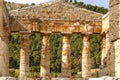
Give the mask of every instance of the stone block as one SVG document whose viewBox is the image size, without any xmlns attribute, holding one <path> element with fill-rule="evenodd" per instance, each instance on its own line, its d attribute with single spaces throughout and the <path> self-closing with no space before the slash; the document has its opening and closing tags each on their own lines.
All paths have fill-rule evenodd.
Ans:
<svg viewBox="0 0 120 80">
<path fill-rule="evenodd" d="M 80 78 L 53 78 L 50 80 L 83 80 Z"/>
<path fill-rule="evenodd" d="M 120 4 L 120 0 L 110 0 L 110 7 L 114 7 L 112 6 L 116 5 Z"/>
<path fill-rule="evenodd" d="M 0 80 L 18 80 L 16 78 L 10 77 L 0 77 Z"/>
<path fill-rule="evenodd" d="M 72 80 L 69 78 L 52 78 L 52 80 Z"/>
<path fill-rule="evenodd" d="M 118 40 L 114 42 L 115 52 L 115 75 L 116 77 L 120 77 L 120 39 L 118 39 Z"/>
<path fill-rule="evenodd" d="M 110 41 L 114 41 L 118 39 L 119 37 L 120 39 L 120 33 L 119 29 L 120 31 L 120 27 L 119 23 L 120 17 L 119 18 L 120 14 L 120 10 L 119 12 L 120 5 L 115 5 L 117 6 L 112 7 L 110 11 L 110 15 L 109 20 L 110 24 L 109 22 L 109 31 Z"/>
<path fill-rule="evenodd" d="M 104 77 L 96 78 L 91 78 L 88 80 L 120 80 L 120 78 L 115 77 L 103 76 Z"/>
<path fill-rule="evenodd" d="M 82 26 L 80 30 L 82 34 L 92 34 L 94 30 L 93 26 L 92 26 L 88 24 L 84 25 L 86 26 Z"/>
<path fill-rule="evenodd" d="M 103 16 L 102 21 L 102 33 L 103 33 L 106 32 L 104 33 L 108 32 L 109 24 L 109 12 Z"/>
</svg>

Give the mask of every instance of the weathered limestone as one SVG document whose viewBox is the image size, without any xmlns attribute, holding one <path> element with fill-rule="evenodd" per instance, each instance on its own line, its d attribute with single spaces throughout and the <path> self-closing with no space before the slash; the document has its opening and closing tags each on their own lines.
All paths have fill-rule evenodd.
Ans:
<svg viewBox="0 0 120 80">
<path fill-rule="evenodd" d="M 7 34 L 6 36 L 3 28 L 4 26 L 3 19 L 3 8 L 2 10 L 3 6 L 2 8 L 3 2 L 3 0 L 0 0 L 0 76 L 8 76 L 9 74 L 9 54 L 8 43 L 6 43 L 6 40 L 8 40 Z"/>
<path fill-rule="evenodd" d="M 0 68 L 0 76 L 8 76 L 9 74 L 9 55 L 8 57 L 9 53 L 8 44 L 6 44 L 6 43 L 0 36 L 0 46 L 1 44 L 0 51 L 0 65 L 1 63 Z"/>
<path fill-rule="evenodd" d="M 91 78 L 88 80 L 120 80 L 120 78 L 107 76 L 102 76 L 104 77 L 96 78 Z"/>
<path fill-rule="evenodd" d="M 101 58 L 101 62 L 99 74 L 99 77 L 103 76 L 107 76 L 110 70 L 107 68 L 107 64 L 108 66 L 107 61 L 108 61 L 107 58 L 109 54 L 110 45 L 109 34 L 109 18 L 110 12 L 109 12 L 103 16 L 102 21 L 102 45 L 101 50 L 102 48 Z"/>
<path fill-rule="evenodd" d="M 20 57 L 20 77 L 21 79 L 28 76 L 29 74 L 29 43 L 30 45 L 29 36 L 30 36 L 29 32 L 22 32 L 20 33 L 21 35 L 21 44 Z"/>
<path fill-rule="evenodd" d="M 106 35 L 103 35 L 102 40 L 102 48 L 101 61 L 101 65 L 104 65 L 104 60 L 106 56 L 106 51 L 107 53 L 106 48 Z"/>
<path fill-rule="evenodd" d="M 103 76 L 107 76 L 108 75 L 110 70 L 109 70 L 107 66 L 111 66 L 107 64 L 109 64 L 108 61 L 110 61 L 108 57 L 109 57 L 109 53 L 110 51 L 109 50 L 110 48 L 109 35 L 107 31 L 106 34 L 103 34 L 102 39 L 102 49 L 101 60 L 101 64 L 99 73 L 99 77 Z"/>
<path fill-rule="evenodd" d="M 66 78 L 53 78 L 50 80 L 76 80 L 78 79 L 74 79 Z"/>
<path fill-rule="evenodd" d="M 41 69 L 40 72 L 41 70 L 40 75 L 43 79 L 44 78 L 47 76 L 49 76 L 50 72 L 50 44 L 49 40 L 50 34 L 44 33 L 46 34 L 42 34 L 42 44 L 41 57 L 41 67 L 40 67 Z"/>
<path fill-rule="evenodd" d="M 63 41 L 62 54 L 62 65 L 61 69 L 62 73 L 62 77 L 70 77 L 71 75 L 71 60 L 70 56 L 71 52 L 70 45 L 70 34 L 63 34 Z"/>
<path fill-rule="evenodd" d="M 0 80 L 18 80 L 16 78 L 10 77 L 0 77 Z"/>
<path fill-rule="evenodd" d="M 3 9 L 2 8 L 3 0 L 0 0 L 0 36 L 3 36 Z"/>
<path fill-rule="evenodd" d="M 110 8 L 109 23 L 109 35 L 110 45 L 111 43 L 109 50 L 109 52 L 107 56 L 107 69 L 109 70 L 108 75 L 118 77 L 120 77 L 120 55 L 119 57 L 120 53 L 120 23 L 119 25 L 120 21 L 120 1 L 118 0 L 110 0 Z"/>
<path fill-rule="evenodd" d="M 44 3 L 46 4 L 41 4 L 36 6 L 35 4 L 35 6 L 27 7 L 22 9 L 18 9 L 16 10 L 10 11 L 10 15 L 13 16 L 15 16 L 21 18 L 39 18 L 41 20 L 45 20 L 43 19 L 50 20 L 77 20 L 92 21 L 98 21 L 98 22 L 102 20 L 102 14 L 91 11 L 86 9 L 80 8 L 77 7 L 71 4 L 63 2 L 64 1 L 53 1 L 55 2 Z M 49 7 L 46 7 L 47 6 Z M 89 15 L 91 16 L 88 16 Z"/>
<path fill-rule="evenodd" d="M 11 21 L 12 22 L 11 27 L 10 26 L 12 32 L 17 32 L 23 30 L 29 31 L 40 32 L 42 33 L 47 31 L 50 32 L 59 32 L 76 33 L 85 33 L 89 34 L 94 33 L 99 33 L 100 35 L 102 28 L 101 30 L 102 22 L 102 14 L 98 13 L 88 10 L 76 7 L 75 5 L 56 0 L 54 2 L 50 2 L 43 4 L 31 6 L 24 8 L 10 11 Z M 19 23 L 20 25 L 20 26 L 18 25 Z M 16 26 L 17 24 L 17 28 Z M 49 7 L 46 7 L 47 6 Z"/>
<path fill-rule="evenodd" d="M 43 5 L 28 7 L 29 8 L 24 8 L 20 10 L 15 10 L 10 12 L 11 14 L 12 19 L 11 20 L 12 24 L 10 28 L 11 28 L 11 32 L 21 32 L 21 42 L 20 61 L 20 79 L 21 79 L 28 76 L 29 72 L 29 46 L 30 42 L 29 41 L 29 37 L 30 33 L 25 31 L 28 31 L 33 32 L 31 31 L 38 32 L 42 32 L 40 33 L 49 32 L 58 32 L 65 33 L 63 32 L 70 33 L 79 33 L 86 34 L 101 33 L 101 24 L 102 14 L 101 14 L 91 11 L 84 9 L 79 8 L 67 3 L 61 2 L 52 2 L 54 3 L 41 4 Z M 4 13 L 2 13 L 2 9 L 4 9 L 0 7 L 0 21 L 1 21 L 0 26 L 0 45 L 1 43 L 2 47 L 0 47 L 0 52 L 1 56 L 0 64 L 4 64 L 2 65 L 0 65 L 0 75 L 8 75 L 8 69 L 9 71 L 8 64 L 8 57 L 7 53 L 8 49 L 8 37 L 6 34 L 6 33 L 3 35 L 4 32 L 6 32 L 3 27 L 3 25 L 8 25 L 6 18 L 4 20 L 5 15 L 4 17 L 3 14 L 8 12 L 4 11 Z M 70 34 L 64 34 L 63 36 L 63 40 L 62 59 L 62 66 L 61 70 L 62 72 L 62 76 L 66 78 L 68 80 L 71 75 L 71 69 L 70 52 L 71 54 L 70 45 Z M 46 33 L 47 34 L 43 34 L 42 44 L 41 63 L 41 71 L 40 75 L 43 79 L 44 78 L 47 76 L 49 76 L 50 70 L 50 52 L 49 47 L 50 49 L 49 42 L 49 37 L 50 35 Z M 82 66 L 82 71 L 83 71 L 82 75 L 83 79 L 88 79 L 90 76 L 91 75 L 90 70 L 90 48 L 89 35 L 84 35 L 83 40 L 83 47 Z M 0 0 L 0 5 L 1 7 L 1 1 L 3 1 L 4 0 Z M 114 45 L 116 45 L 118 46 L 116 42 Z"/>
<path fill-rule="evenodd" d="M 120 17 L 120 4 L 119 6 L 120 2 L 119 0 L 110 0 L 110 9 L 109 22 L 109 31 L 110 41 L 114 41 L 120 38 L 120 30 L 119 32 L 120 27 L 119 23 L 120 19 L 119 15 Z M 116 5 L 116 3 L 117 3 L 117 4 Z M 112 6 L 111 7 L 111 5 L 112 5 Z"/>
<path fill-rule="evenodd" d="M 82 76 L 83 80 L 89 80 L 87 79 L 91 77 L 91 66 L 90 53 L 90 35 L 84 35 L 83 38 L 83 47 L 82 51 L 83 49 L 82 54 Z"/>
</svg>

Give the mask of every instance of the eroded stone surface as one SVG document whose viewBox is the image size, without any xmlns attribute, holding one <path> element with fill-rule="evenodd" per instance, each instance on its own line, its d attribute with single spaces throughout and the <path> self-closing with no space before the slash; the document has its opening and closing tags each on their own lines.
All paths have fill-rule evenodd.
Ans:
<svg viewBox="0 0 120 80">
<path fill-rule="evenodd" d="M 50 72 L 50 44 L 49 40 L 50 34 L 42 34 L 42 44 L 41 57 L 41 70 L 40 75 L 42 78 L 46 78 L 44 77 L 49 76 Z"/>
<path fill-rule="evenodd" d="M 16 78 L 10 77 L 0 77 L 0 80 L 18 80 Z"/>
<path fill-rule="evenodd" d="M 3 41 L 0 37 L 0 46 L 1 44 L 0 51 L 0 76 L 8 76 L 9 74 L 9 66 L 8 65 L 9 61 L 9 57 L 8 54 L 9 56 L 8 45 L 4 42 L 6 41 Z"/>
<path fill-rule="evenodd" d="M 11 20 L 12 22 L 11 27 L 11 31 L 19 31 L 23 30 L 28 31 L 45 32 L 70 32 L 68 33 L 77 32 L 81 32 L 89 34 L 96 33 L 101 33 L 102 29 L 102 14 L 98 13 L 88 10 L 76 7 L 76 6 L 70 3 L 67 3 L 59 1 L 53 1 L 55 2 L 50 2 L 45 4 L 35 5 L 36 6 L 27 7 L 22 9 L 10 11 Z M 20 24 L 20 26 L 17 26 L 16 28 L 16 24 Z M 88 16 L 89 15 L 91 16 Z"/>
<path fill-rule="evenodd" d="M 29 36 L 30 36 L 29 32 L 21 32 L 21 44 L 20 57 L 20 76 L 21 80 L 23 77 L 27 77 L 29 74 L 29 47 L 30 43 Z"/>
<path fill-rule="evenodd" d="M 104 76 L 100 78 L 91 78 L 88 80 L 120 80 L 120 78 L 114 77 Z"/>
<path fill-rule="evenodd" d="M 70 46 L 70 34 L 63 34 L 63 41 L 62 54 L 62 65 L 61 69 L 62 73 L 62 77 L 70 77 L 71 75 L 71 60 L 70 55 L 71 51 Z"/>
<path fill-rule="evenodd" d="M 119 18 L 120 14 L 120 0 L 110 0 L 110 7 L 109 20 L 107 18 L 109 17 L 106 17 L 107 23 L 108 26 L 109 24 L 109 27 L 108 31 L 105 32 L 107 37 L 105 38 L 107 39 L 106 42 L 106 53 L 105 51 L 106 57 L 104 57 L 103 64 L 101 68 L 102 68 L 100 72 L 102 75 L 103 76 L 107 76 L 105 75 L 112 76 L 120 77 L 120 66 L 119 68 L 120 64 L 120 58 L 119 60 L 120 56 L 119 57 L 120 49 L 120 45 L 119 47 L 120 43 L 120 30 L 119 32 L 120 26 L 119 24 L 120 20 L 120 16 Z M 103 27 L 104 31 L 105 31 L 104 27 L 105 28 L 106 21 L 103 21 L 103 25 L 104 23 Z M 107 22 L 109 21 L 109 23 Z"/>
<path fill-rule="evenodd" d="M 120 10 L 119 12 L 120 5 L 116 5 L 110 9 L 109 22 L 110 20 L 109 27 L 109 34 L 110 38 L 109 36 L 110 40 L 110 41 L 114 41 L 118 39 L 119 37 L 120 39 L 120 33 L 119 29 L 120 29 L 119 21 L 120 17 L 119 18 L 120 14 Z"/>
<path fill-rule="evenodd" d="M 84 35 L 83 38 L 83 45 L 82 58 L 82 76 L 83 80 L 86 80 L 91 77 L 91 66 L 90 53 L 90 36 L 88 35 Z"/>
<path fill-rule="evenodd" d="M 29 17 L 34 18 L 40 18 L 41 20 L 44 19 L 56 19 L 61 20 L 59 19 L 68 20 L 83 20 L 92 21 L 90 20 L 95 21 L 101 21 L 102 19 L 102 14 L 97 13 L 92 11 L 81 8 L 76 7 L 70 3 L 66 3 L 62 1 L 53 1 L 55 2 L 50 2 L 43 4 L 33 6 L 24 8 L 22 9 L 10 11 L 10 15 L 13 16 L 15 16 L 19 18 L 26 18 L 24 17 L 31 18 Z M 88 16 L 89 15 L 91 16 Z"/>
</svg>

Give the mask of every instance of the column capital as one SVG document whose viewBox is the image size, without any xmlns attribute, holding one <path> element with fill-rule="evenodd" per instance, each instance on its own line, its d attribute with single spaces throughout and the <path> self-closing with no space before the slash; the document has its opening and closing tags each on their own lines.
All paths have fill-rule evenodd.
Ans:
<svg viewBox="0 0 120 80">
<path fill-rule="evenodd" d="M 70 44 L 70 40 L 71 34 L 62 34 L 63 36 L 63 45 L 65 43 Z"/>
<path fill-rule="evenodd" d="M 30 34 L 32 32 L 26 31 L 20 31 L 19 33 L 24 35 L 25 34 Z"/>
<path fill-rule="evenodd" d="M 62 35 L 72 35 L 72 32 L 61 32 Z"/>
<path fill-rule="evenodd" d="M 21 40 L 24 41 L 28 41 L 29 43 L 28 39 L 29 41 L 30 32 L 28 32 L 24 31 L 25 32 L 21 31 L 23 32 L 20 32 Z"/>
<path fill-rule="evenodd" d="M 51 33 L 41 33 L 41 36 L 50 36 Z"/>
<path fill-rule="evenodd" d="M 90 35 L 82 35 L 83 39 L 83 41 L 86 40 L 84 41 L 89 41 L 90 39 Z"/>
</svg>

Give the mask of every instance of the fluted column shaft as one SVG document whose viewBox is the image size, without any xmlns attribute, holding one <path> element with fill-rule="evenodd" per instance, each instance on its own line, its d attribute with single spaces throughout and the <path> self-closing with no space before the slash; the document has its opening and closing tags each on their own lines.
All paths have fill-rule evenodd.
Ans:
<svg viewBox="0 0 120 80">
<path fill-rule="evenodd" d="M 84 35 L 83 38 L 83 43 L 82 56 L 82 76 L 83 80 L 88 80 L 88 79 L 91 75 L 91 66 L 90 53 L 90 36 L 88 35 Z"/>
<path fill-rule="evenodd" d="M 71 75 L 71 60 L 70 56 L 71 52 L 70 45 L 70 35 L 68 34 L 64 34 L 63 37 L 63 41 L 62 54 L 62 68 L 61 69 L 63 78 L 64 77 L 70 77 Z"/>
<path fill-rule="evenodd" d="M 0 36 L 0 46 L 1 44 L 0 49 L 0 76 L 9 76 L 9 51 L 8 44 L 7 44 L 5 39 L 8 39 L 8 37 L 6 37 Z"/>
<path fill-rule="evenodd" d="M 40 66 L 41 70 L 40 75 L 43 79 L 44 78 L 50 74 L 50 47 L 49 43 L 50 45 L 49 40 L 50 34 L 42 34 L 42 48 L 41 53 L 42 51 L 41 56 L 41 68 Z"/>
<path fill-rule="evenodd" d="M 2 8 L 3 10 L 2 5 L 3 5 L 3 1 L 1 0 L 0 3 L 0 76 L 9 76 L 9 54 L 8 43 L 6 41 L 10 40 L 9 39 L 7 35 L 4 34 L 7 32 L 5 32 L 3 28 L 4 28 L 3 17 L 3 12 Z"/>
<path fill-rule="evenodd" d="M 28 76 L 29 74 L 29 50 L 30 40 L 29 39 L 30 33 L 26 32 L 21 32 L 21 44 L 20 57 L 20 78 L 23 78 Z"/>
<path fill-rule="evenodd" d="M 104 35 L 102 38 L 102 48 L 101 61 L 101 65 L 104 65 L 104 60 L 106 56 L 106 51 L 107 53 L 106 48 L 106 37 Z"/>
</svg>

